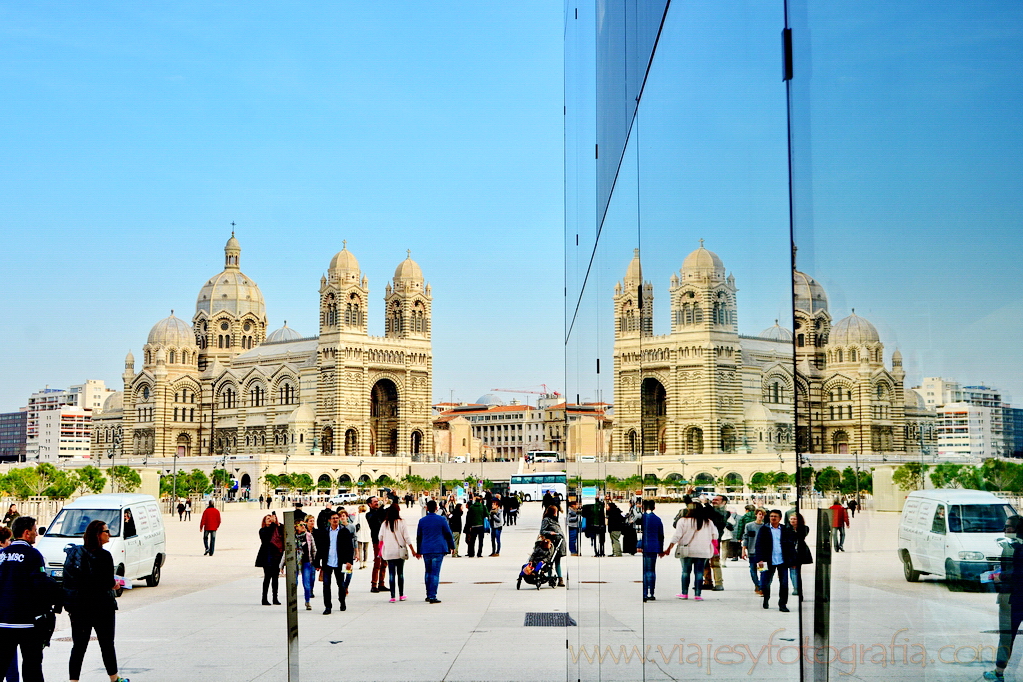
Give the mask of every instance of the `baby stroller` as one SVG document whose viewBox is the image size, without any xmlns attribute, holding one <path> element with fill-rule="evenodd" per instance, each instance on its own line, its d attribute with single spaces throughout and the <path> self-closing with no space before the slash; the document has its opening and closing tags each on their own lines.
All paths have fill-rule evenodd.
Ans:
<svg viewBox="0 0 1023 682">
<path fill-rule="evenodd" d="M 522 566 L 516 584 L 516 589 L 520 589 L 523 581 L 530 585 L 535 585 L 538 591 L 543 584 L 549 584 L 552 588 L 557 586 L 557 577 L 554 573 L 554 558 L 559 547 L 554 543 L 560 543 L 560 537 L 548 535 L 543 535 L 538 538 L 527 563 Z"/>
</svg>

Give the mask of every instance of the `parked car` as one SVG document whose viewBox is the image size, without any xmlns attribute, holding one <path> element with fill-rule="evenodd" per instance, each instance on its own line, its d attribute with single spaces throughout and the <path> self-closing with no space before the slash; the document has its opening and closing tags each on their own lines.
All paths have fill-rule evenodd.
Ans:
<svg viewBox="0 0 1023 682">
<path fill-rule="evenodd" d="M 116 574 L 131 580 L 145 580 L 149 587 L 157 587 L 161 578 L 161 570 L 166 558 L 166 536 L 158 503 L 152 496 L 139 494 L 101 494 L 82 496 L 64 506 L 49 525 L 44 528 L 36 541 L 36 547 L 44 557 L 46 572 L 58 581 L 62 581 L 64 561 L 66 557 L 65 548 L 71 545 L 81 545 L 86 528 L 92 520 L 99 519 L 105 522 L 110 532 L 110 542 L 104 547 L 112 554 Z"/>
<path fill-rule="evenodd" d="M 341 505 L 353 503 L 359 501 L 359 495 L 351 492 L 347 492 L 345 493 L 339 493 L 330 499 L 330 503 L 336 505 L 341 504 Z"/>
<path fill-rule="evenodd" d="M 931 575 L 951 581 L 979 581 L 982 573 L 1000 567 L 1001 548 L 997 541 L 1004 536 L 1005 519 L 1017 513 L 1010 504 L 989 492 L 963 489 L 938 489 L 911 492 L 903 508 L 898 537 L 898 555 L 904 567 L 906 581 L 915 582 L 923 575 Z"/>
</svg>

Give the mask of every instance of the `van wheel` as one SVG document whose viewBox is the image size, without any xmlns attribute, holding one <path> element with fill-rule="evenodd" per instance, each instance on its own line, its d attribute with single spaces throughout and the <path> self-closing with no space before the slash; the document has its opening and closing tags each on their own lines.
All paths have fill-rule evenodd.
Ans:
<svg viewBox="0 0 1023 682">
<path fill-rule="evenodd" d="M 146 583 L 148 587 L 155 587 L 159 585 L 161 577 L 161 569 L 159 559 L 157 559 L 154 564 L 153 573 L 145 578 Z"/>
<path fill-rule="evenodd" d="M 905 579 L 909 582 L 919 582 L 921 574 L 920 572 L 913 569 L 911 557 L 907 554 L 903 557 L 904 571 Z"/>
<path fill-rule="evenodd" d="M 531 497 L 529 494 L 525 494 L 524 497 L 524 501 L 528 502 L 531 501 Z"/>
<path fill-rule="evenodd" d="M 115 576 L 123 577 L 125 573 L 125 569 L 124 565 L 119 565 L 115 571 Z M 124 588 L 119 586 L 114 592 L 116 598 L 121 597 L 124 591 Z"/>
</svg>

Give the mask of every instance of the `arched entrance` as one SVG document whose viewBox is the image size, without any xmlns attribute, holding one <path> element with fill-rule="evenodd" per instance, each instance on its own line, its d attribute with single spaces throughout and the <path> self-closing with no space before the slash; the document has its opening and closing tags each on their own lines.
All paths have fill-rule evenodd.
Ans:
<svg viewBox="0 0 1023 682">
<path fill-rule="evenodd" d="M 346 456 L 356 456 L 358 453 L 358 432 L 354 429 L 348 429 L 345 433 L 345 441 L 344 452 Z"/>
<path fill-rule="evenodd" d="M 251 479 L 248 473 L 243 474 L 240 480 L 240 487 L 243 489 L 251 489 Z"/>
<path fill-rule="evenodd" d="M 422 431 L 416 430 L 412 432 L 410 442 L 410 451 L 412 455 L 419 455 L 421 451 L 422 441 L 423 436 Z"/>
<path fill-rule="evenodd" d="M 375 454 L 388 455 L 397 455 L 397 435 L 399 412 L 399 397 L 396 385 L 389 379 L 381 379 L 374 384 L 371 393 L 371 429 L 376 441 L 374 450 Z"/>
<path fill-rule="evenodd" d="M 685 433 L 685 451 L 687 455 L 698 454 L 703 454 L 704 448 L 703 432 L 701 428 L 697 427 L 689 427 Z"/>
<path fill-rule="evenodd" d="M 720 443 L 721 451 L 725 453 L 731 453 L 735 452 L 736 446 L 736 431 L 733 425 L 727 424 L 721 427 L 721 441 Z"/>
<path fill-rule="evenodd" d="M 321 449 L 324 454 L 333 454 L 334 437 L 333 430 L 331 426 L 325 426 L 322 431 L 322 442 Z"/>
<path fill-rule="evenodd" d="M 833 454 L 848 454 L 849 450 L 849 435 L 844 431 L 838 431 L 832 437 Z"/>
<path fill-rule="evenodd" d="M 318 477 L 317 484 L 317 489 L 320 491 L 330 491 L 332 487 L 332 481 L 331 477 L 327 474 L 322 474 Z"/>
<path fill-rule="evenodd" d="M 642 420 L 641 425 L 643 448 L 643 452 L 652 454 L 662 452 L 662 439 L 667 426 L 666 411 L 666 392 L 662 384 L 655 379 L 649 377 L 644 379 L 641 388 L 641 406 Z"/>
<path fill-rule="evenodd" d="M 186 434 L 181 434 L 177 437 L 176 444 L 176 451 L 179 456 L 190 456 L 190 437 Z"/>
</svg>

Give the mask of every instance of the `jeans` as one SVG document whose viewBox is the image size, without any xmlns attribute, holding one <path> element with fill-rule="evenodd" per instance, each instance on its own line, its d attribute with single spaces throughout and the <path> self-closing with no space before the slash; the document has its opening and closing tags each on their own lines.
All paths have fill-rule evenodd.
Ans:
<svg viewBox="0 0 1023 682">
<path fill-rule="evenodd" d="M 578 528 L 572 527 L 568 527 L 569 537 L 569 545 L 570 553 L 574 555 L 578 554 Z"/>
<path fill-rule="evenodd" d="M 491 530 L 492 553 L 499 554 L 501 549 L 501 539 L 502 527 L 492 527 Z"/>
<path fill-rule="evenodd" d="M 426 597 L 429 599 L 436 599 L 439 584 L 440 572 L 442 564 L 445 554 L 438 553 L 423 554 L 425 569 L 425 575 Z"/>
<path fill-rule="evenodd" d="M 622 535 L 622 531 L 610 531 L 609 533 L 611 541 L 612 555 L 618 557 L 622 556 L 622 550 L 620 540 Z"/>
<path fill-rule="evenodd" d="M 756 589 L 761 589 L 758 569 L 757 568 L 757 562 L 756 562 L 753 554 L 748 554 L 750 576 Z"/>
<path fill-rule="evenodd" d="M 213 530 L 204 530 L 203 537 L 204 547 L 207 552 L 211 557 L 214 553 L 216 534 L 217 531 Z"/>
<path fill-rule="evenodd" d="M 396 597 L 395 590 L 397 586 L 398 596 L 404 596 L 404 576 L 403 572 L 405 559 L 394 559 L 392 560 L 387 560 L 387 565 L 390 584 L 390 593 L 392 599 Z"/>
<path fill-rule="evenodd" d="M 844 526 L 832 527 L 832 534 L 833 546 L 836 551 L 840 550 L 844 551 L 844 544 L 846 531 Z"/>
<path fill-rule="evenodd" d="M 24 682 L 43 682 L 44 678 L 42 671 L 43 647 L 38 636 L 33 629 L 7 628 L 0 628 L 0 670 L 5 670 L 10 666 L 10 662 L 16 657 L 17 649 L 20 645 L 22 657 L 22 678 Z"/>
<path fill-rule="evenodd" d="M 310 562 L 306 562 L 301 565 L 298 576 L 298 581 L 302 584 L 304 591 L 304 601 L 309 602 L 313 594 L 313 588 L 316 574 L 313 566 Z"/>
<path fill-rule="evenodd" d="M 605 538 L 604 527 L 595 527 L 591 538 L 591 542 L 593 546 L 595 556 L 605 556 Z"/>
<path fill-rule="evenodd" d="M 452 531 L 453 542 L 454 544 L 454 548 L 452 551 L 452 556 L 459 557 L 459 552 L 458 548 L 462 533 L 459 531 Z"/>
<path fill-rule="evenodd" d="M 115 614 L 113 610 L 99 612 L 76 609 L 73 613 L 69 614 L 71 618 L 73 645 L 69 660 L 69 678 L 73 680 L 80 679 L 82 664 L 92 631 L 94 630 L 100 647 L 104 666 L 108 675 L 114 675 L 118 671 L 116 655 L 114 646 Z"/>
<path fill-rule="evenodd" d="M 688 594 L 691 574 L 695 573 L 694 590 L 696 596 L 701 596 L 702 590 L 702 579 L 704 566 L 707 560 L 706 558 L 684 557 L 681 560 L 682 569 L 681 580 L 681 594 Z"/>
<path fill-rule="evenodd" d="M 793 594 L 800 594 L 800 570 L 799 566 L 789 566 L 789 578 Z"/>
<path fill-rule="evenodd" d="M 763 603 L 765 606 L 769 604 L 773 576 L 777 572 L 779 579 L 779 592 L 778 601 L 779 607 L 787 606 L 789 587 L 789 579 L 787 567 L 781 564 L 777 565 L 768 565 L 762 576 L 761 588 L 763 595 Z"/>
<path fill-rule="evenodd" d="M 383 588 L 386 563 L 380 555 L 380 545 L 378 541 L 373 544 L 373 562 L 371 580 L 371 585 L 379 588 Z"/>
<path fill-rule="evenodd" d="M 654 596 L 656 577 L 656 561 L 659 555 L 657 552 L 643 552 L 643 584 L 644 598 Z"/>
</svg>

